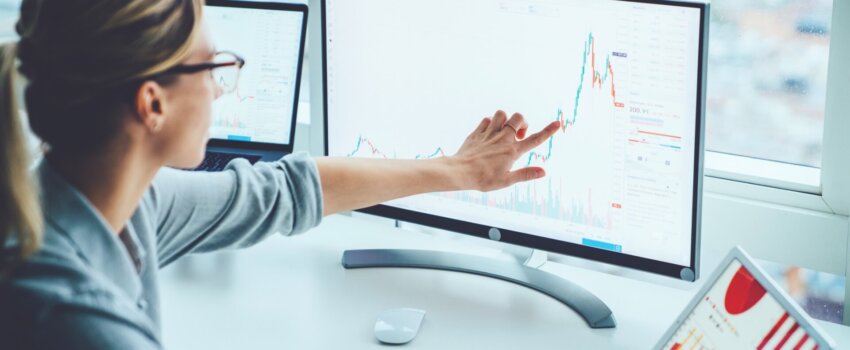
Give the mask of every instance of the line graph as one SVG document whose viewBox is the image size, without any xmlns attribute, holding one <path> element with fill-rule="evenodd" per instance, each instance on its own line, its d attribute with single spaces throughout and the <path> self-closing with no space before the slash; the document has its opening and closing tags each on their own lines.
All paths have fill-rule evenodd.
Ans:
<svg viewBox="0 0 850 350">
<path fill-rule="evenodd" d="M 564 179 L 559 177 L 556 185 L 551 179 L 545 184 L 534 183 L 517 185 L 509 189 L 492 194 L 463 192 L 440 194 L 444 197 L 485 206 L 524 213 L 611 231 L 614 225 L 613 214 L 624 206 L 620 203 L 609 199 L 601 200 L 595 197 L 593 187 L 584 187 L 582 191 L 586 194 L 580 194 L 573 187 L 580 184 L 563 183 Z M 596 37 L 590 31 L 582 45 L 581 66 L 571 115 L 567 115 L 562 108 L 557 108 L 554 120 L 560 121 L 561 125 L 559 132 L 552 136 L 537 150 L 532 151 L 516 165 L 528 167 L 536 163 L 548 163 L 556 150 L 556 138 L 569 137 L 568 130 L 575 128 L 580 119 L 581 114 L 592 114 L 593 110 L 584 111 L 581 106 L 584 96 L 591 91 L 603 91 L 609 94 L 611 101 L 603 106 L 615 111 L 623 109 L 625 104 L 617 100 L 614 64 L 611 59 L 611 54 L 606 54 L 603 66 L 596 61 L 602 56 L 597 53 Z M 404 153 L 400 155 L 394 150 L 388 150 L 361 133 L 356 139 L 353 147 L 346 153 L 347 157 L 367 156 L 388 159 L 429 159 L 446 155 L 443 146 L 428 147 L 434 151 L 422 153 Z M 618 57 L 625 57 L 626 53 L 618 53 Z M 562 162 L 570 162 L 569 157 L 565 157 Z M 582 130 L 586 133 L 593 130 Z M 610 85 L 610 90 L 605 88 Z"/>
<path fill-rule="evenodd" d="M 597 70 L 596 59 L 597 55 L 596 50 L 596 40 L 592 32 L 590 32 L 584 45 L 584 51 L 582 55 L 582 64 L 579 81 L 576 91 L 575 98 L 573 105 L 572 115 L 568 120 L 562 109 L 558 107 L 556 119 L 561 122 L 561 132 L 565 134 L 567 129 L 575 125 L 578 118 L 580 103 L 584 89 L 585 78 L 588 66 L 588 57 L 590 60 L 592 78 L 591 83 L 591 88 L 596 88 L 601 90 L 610 77 L 610 92 L 612 99 L 612 105 L 616 108 L 624 108 L 626 103 L 618 102 L 615 84 L 615 76 L 610 54 L 606 55 L 604 69 L 601 71 Z M 534 151 L 530 152 L 525 166 L 531 166 L 532 162 L 537 161 L 545 163 L 551 158 L 554 140 L 555 136 L 551 136 L 547 143 L 547 150 L 545 154 Z M 626 57 L 627 55 L 623 53 L 617 53 L 617 57 Z"/>
<path fill-rule="evenodd" d="M 386 159 L 391 158 L 388 156 L 372 143 L 372 141 L 361 136 L 357 140 L 354 148 L 348 155 L 348 157 L 354 157 L 359 153 L 361 149 L 364 144 L 368 146 L 372 155 L 376 155 L 380 157 Z"/>
<path fill-rule="evenodd" d="M 250 107 L 252 106 L 256 98 L 254 95 L 243 96 L 239 88 L 235 88 L 231 96 L 222 96 L 219 101 L 214 102 L 215 110 L 212 126 L 219 128 L 227 128 L 232 132 L 244 132 L 248 127 L 245 121 Z M 221 87 L 227 85 L 225 81 L 224 77 L 218 77 L 218 83 Z"/>
<path fill-rule="evenodd" d="M 545 155 L 542 154 L 535 151 L 530 152 L 527 160 L 526 167 L 531 166 L 533 161 L 539 161 L 545 163 L 551 158 L 553 145 L 555 136 L 553 135 L 548 139 L 547 143 L 547 150 Z M 567 125 L 563 119 L 563 111 L 560 109 L 558 109 L 557 114 L 557 120 L 561 120 L 561 128 L 562 132 L 565 132 Z M 575 120 L 575 114 L 572 120 L 569 125 L 573 124 Z"/>
<path fill-rule="evenodd" d="M 590 87 L 601 90 L 610 78 L 610 92 L 613 108 L 624 108 L 626 104 L 617 100 L 614 69 L 611 60 L 611 54 L 606 54 L 604 67 L 601 71 L 597 69 L 596 37 L 590 32 L 583 46 L 582 63 L 579 82 L 577 87 L 572 115 L 568 120 L 561 108 L 557 109 L 556 118 L 561 124 L 561 132 L 565 134 L 567 129 L 575 125 L 578 118 L 580 102 L 582 96 L 589 59 L 592 79 Z M 545 154 L 535 151 L 530 152 L 527 158 L 526 166 L 530 166 L 535 160 L 544 163 L 551 159 L 555 136 L 551 136 L 547 142 Z M 359 136 L 354 150 L 348 153 L 349 158 L 356 155 L 364 141 L 371 149 L 371 153 L 386 158 L 391 158 L 386 154 L 380 151 L 369 139 Z M 413 159 L 431 158 L 445 154 L 441 147 L 437 147 L 433 154 L 427 155 L 416 155 Z M 614 53 L 619 57 L 627 57 L 626 53 Z"/>
<path fill-rule="evenodd" d="M 362 136 L 359 136 L 352 151 L 348 155 L 348 157 L 353 157 L 360 153 L 363 145 L 367 146 L 371 155 L 378 156 L 385 159 L 398 158 L 396 155 L 390 156 L 382 151 L 369 139 Z M 413 157 L 413 159 L 431 159 L 440 156 L 447 156 L 441 147 L 437 147 L 431 154 L 418 154 Z"/>
</svg>

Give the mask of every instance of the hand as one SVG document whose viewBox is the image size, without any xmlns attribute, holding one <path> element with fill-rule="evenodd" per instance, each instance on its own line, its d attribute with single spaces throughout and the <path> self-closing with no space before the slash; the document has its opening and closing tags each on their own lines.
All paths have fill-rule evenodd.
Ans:
<svg viewBox="0 0 850 350">
<path fill-rule="evenodd" d="M 461 170 L 455 173 L 461 178 L 457 179 L 460 189 L 467 190 L 491 191 L 503 188 L 520 182 L 538 179 L 545 176 L 545 170 L 540 167 L 529 167 L 512 171 L 511 169 L 518 158 L 542 144 L 560 128 L 560 122 L 556 121 L 551 123 L 539 132 L 526 137 L 528 125 L 520 113 L 513 114 L 509 120 L 504 111 L 497 111 L 492 118 L 484 118 L 479 125 L 467 138 L 456 154 L 450 157 Z"/>
</svg>

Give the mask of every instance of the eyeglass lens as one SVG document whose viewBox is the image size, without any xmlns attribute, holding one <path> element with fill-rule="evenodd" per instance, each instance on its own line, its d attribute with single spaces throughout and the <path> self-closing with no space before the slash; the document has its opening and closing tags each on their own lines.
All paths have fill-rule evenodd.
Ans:
<svg viewBox="0 0 850 350">
<path fill-rule="evenodd" d="M 237 88 L 240 71 L 239 65 L 226 65 L 228 66 L 219 67 L 212 70 L 213 77 L 225 93 L 229 93 L 235 91 Z M 226 53 L 221 53 L 216 55 L 213 62 L 216 63 L 229 63 L 237 61 L 237 59 L 234 55 Z"/>
</svg>

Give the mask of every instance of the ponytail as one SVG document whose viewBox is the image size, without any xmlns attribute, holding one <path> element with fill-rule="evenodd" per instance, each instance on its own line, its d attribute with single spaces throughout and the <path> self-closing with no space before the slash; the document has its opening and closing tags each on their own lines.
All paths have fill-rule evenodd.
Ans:
<svg viewBox="0 0 850 350">
<path fill-rule="evenodd" d="M 36 187 L 29 173 L 29 156 L 24 133 L 16 102 L 16 68 L 17 43 L 0 44 L 0 273 L 5 271 L 10 262 L 19 261 L 34 253 L 39 247 L 42 236 L 43 220 Z"/>
</svg>

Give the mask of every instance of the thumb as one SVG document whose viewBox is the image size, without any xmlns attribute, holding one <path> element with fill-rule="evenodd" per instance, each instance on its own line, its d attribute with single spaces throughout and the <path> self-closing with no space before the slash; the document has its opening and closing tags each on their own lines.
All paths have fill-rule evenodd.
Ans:
<svg viewBox="0 0 850 350">
<path fill-rule="evenodd" d="M 524 168 L 510 172 L 509 177 L 510 184 L 515 184 L 521 182 L 529 181 L 541 178 L 545 176 L 545 172 L 543 168 L 539 167 L 528 167 Z"/>
</svg>

